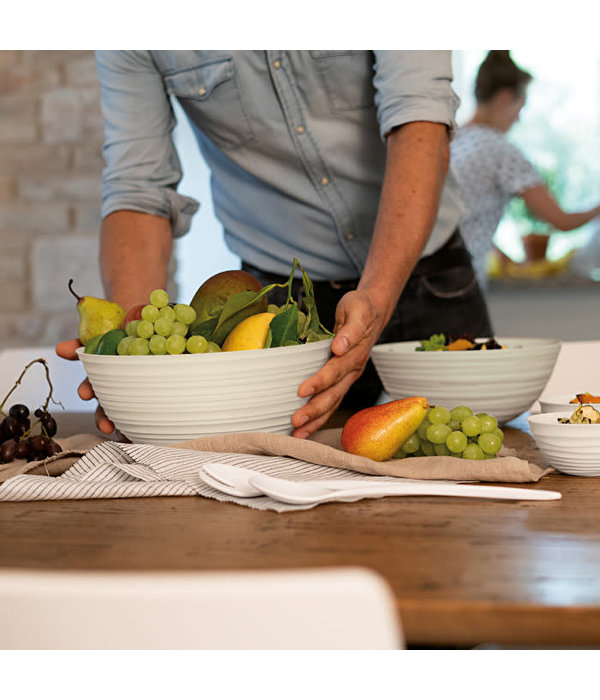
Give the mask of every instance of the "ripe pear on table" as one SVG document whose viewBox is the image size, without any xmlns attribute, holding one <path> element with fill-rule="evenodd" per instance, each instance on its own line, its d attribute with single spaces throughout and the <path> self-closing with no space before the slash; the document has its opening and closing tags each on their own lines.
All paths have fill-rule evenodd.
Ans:
<svg viewBox="0 0 600 700">
<path fill-rule="evenodd" d="M 68 286 L 71 292 L 77 300 L 77 309 L 80 317 L 78 332 L 79 340 L 84 346 L 94 337 L 114 329 L 120 328 L 125 316 L 125 310 L 118 304 L 109 300 L 88 296 L 80 296 L 75 293 L 72 287 L 73 280 L 71 279 Z"/>
<path fill-rule="evenodd" d="M 342 430 L 341 441 L 343 449 L 347 452 L 368 458 L 379 462 L 391 459 L 408 437 L 417 430 L 425 417 L 429 406 L 426 397 L 417 396 L 389 402 L 364 409 L 351 416 L 346 422 Z"/>
</svg>

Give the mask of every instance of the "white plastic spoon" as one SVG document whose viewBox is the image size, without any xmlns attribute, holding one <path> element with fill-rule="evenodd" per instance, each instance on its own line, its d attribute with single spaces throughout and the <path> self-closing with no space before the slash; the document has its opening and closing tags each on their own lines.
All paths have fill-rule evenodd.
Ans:
<svg viewBox="0 0 600 700">
<path fill-rule="evenodd" d="M 334 491 L 331 487 L 325 487 L 317 481 L 296 482 L 255 473 L 250 480 L 250 484 L 265 495 L 281 502 L 293 504 L 308 504 L 336 500 L 356 499 L 361 497 L 410 496 L 446 496 L 522 500 L 556 500 L 561 498 L 562 493 L 552 491 L 490 486 L 430 483 L 390 483 L 347 488 L 340 482 L 340 487 Z"/>
</svg>

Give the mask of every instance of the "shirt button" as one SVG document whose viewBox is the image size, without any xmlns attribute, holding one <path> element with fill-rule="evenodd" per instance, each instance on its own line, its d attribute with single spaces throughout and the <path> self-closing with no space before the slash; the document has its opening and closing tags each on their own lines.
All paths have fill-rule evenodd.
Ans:
<svg viewBox="0 0 600 700">
<path fill-rule="evenodd" d="M 281 67 L 281 62 L 279 60 L 275 60 L 273 65 L 274 65 L 275 68 L 278 69 Z"/>
<path fill-rule="evenodd" d="M 321 184 L 324 186 L 330 183 L 327 177 L 322 177 L 321 180 Z"/>
<path fill-rule="evenodd" d="M 206 90 L 204 87 L 200 87 L 198 91 L 199 95 L 203 96 L 204 95 L 205 95 L 207 91 Z"/>
<path fill-rule="evenodd" d="M 354 234 L 349 233 L 349 234 L 346 235 L 345 238 L 347 241 L 350 241 L 354 239 Z"/>
<path fill-rule="evenodd" d="M 303 126 L 301 125 L 297 127 L 296 130 L 298 134 L 303 134 L 305 130 Z"/>
</svg>

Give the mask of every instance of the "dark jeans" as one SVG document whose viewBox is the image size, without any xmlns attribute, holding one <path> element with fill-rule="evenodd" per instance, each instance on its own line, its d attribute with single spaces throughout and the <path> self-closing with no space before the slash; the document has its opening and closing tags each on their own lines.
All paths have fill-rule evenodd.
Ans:
<svg viewBox="0 0 600 700">
<path fill-rule="evenodd" d="M 486 303 L 471 263 L 471 258 L 457 230 L 443 248 L 432 255 L 420 260 L 404 288 L 394 313 L 378 339 L 380 343 L 427 339 L 434 333 L 443 333 L 447 336 L 465 334 L 490 337 L 493 333 Z M 318 312 L 321 321 L 328 330 L 333 330 L 335 323 L 335 309 L 342 296 L 359 284 L 358 279 L 342 282 L 313 282 Z M 343 408 L 355 410 L 374 405 L 383 388 L 370 359 L 361 377 L 353 384 L 342 403 Z M 264 285 L 276 282 L 286 282 L 285 278 L 260 270 L 243 262 L 241 267 L 255 276 Z M 277 289 L 269 294 L 269 302 L 280 305 L 285 302 L 287 291 Z M 302 280 L 293 281 L 293 296 L 297 301 L 302 292 Z"/>
</svg>

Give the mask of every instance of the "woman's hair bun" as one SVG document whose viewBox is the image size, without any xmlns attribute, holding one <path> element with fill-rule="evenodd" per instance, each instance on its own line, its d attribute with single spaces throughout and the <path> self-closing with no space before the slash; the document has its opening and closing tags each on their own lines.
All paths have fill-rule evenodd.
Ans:
<svg viewBox="0 0 600 700">
<path fill-rule="evenodd" d="M 475 83 L 475 97 L 478 102 L 487 102 L 503 89 L 510 89 L 517 95 L 524 94 L 526 87 L 532 78 L 531 74 L 518 67 L 511 57 L 509 50 L 490 50 L 487 54 L 485 59 L 480 66 Z"/>
</svg>

